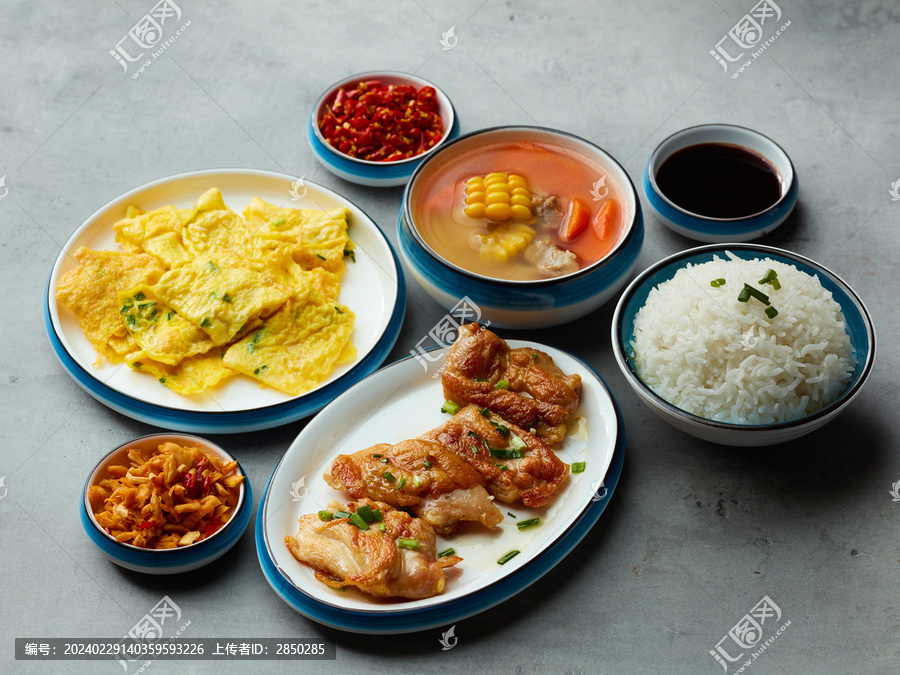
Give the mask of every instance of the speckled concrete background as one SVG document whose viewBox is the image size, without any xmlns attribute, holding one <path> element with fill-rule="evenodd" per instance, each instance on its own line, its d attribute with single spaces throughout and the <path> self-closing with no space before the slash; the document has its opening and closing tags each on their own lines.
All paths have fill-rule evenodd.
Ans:
<svg viewBox="0 0 900 675">
<path fill-rule="evenodd" d="M 896 283 L 900 205 L 888 192 L 900 176 L 900 2 L 778 2 L 787 29 L 736 79 L 708 54 L 754 4 L 754 0 L 574 3 L 476 1 L 179 3 L 190 25 L 146 71 L 132 79 L 108 53 L 154 2 L 142 0 L 78 3 L 5 1 L 0 8 L 0 194 L 2 306 L 0 469 L 0 670 L 7 672 L 121 672 L 118 664 L 14 661 L 14 637 L 119 637 L 166 593 L 192 622 L 190 637 L 328 637 L 337 641 L 336 661 L 290 663 L 291 672 L 446 672 L 725 673 L 709 652 L 764 595 L 777 604 L 789 625 L 744 672 L 773 673 L 887 673 L 900 665 L 900 505 L 888 492 L 900 478 L 897 421 L 898 317 Z M 627 442 L 626 468 L 608 511 L 572 554 L 538 583 L 489 612 L 457 623 L 458 646 L 442 652 L 439 629 L 395 637 L 358 637 L 312 624 L 280 601 L 261 575 L 250 529 L 230 555 L 204 570 L 172 578 L 149 578 L 122 570 L 103 560 L 81 530 L 76 512 L 85 475 L 105 450 L 154 429 L 100 406 L 74 383 L 51 353 L 41 321 L 47 275 L 63 244 L 84 219 L 109 200 L 143 183 L 187 170 L 241 166 L 285 172 L 331 187 L 366 209 L 392 241 L 401 189 L 366 189 L 336 179 L 314 162 L 303 129 L 310 107 L 323 88 L 345 75 L 376 68 L 415 72 L 438 83 L 455 102 L 464 132 L 505 123 L 540 124 L 585 136 L 617 156 L 636 182 L 653 146 L 677 129 L 710 121 L 747 125 L 776 139 L 792 157 L 801 183 L 800 205 L 784 226 L 762 241 L 810 256 L 844 277 L 866 301 L 879 331 L 878 362 L 865 391 L 835 423 L 796 443 L 767 449 L 728 449 L 695 440 L 669 428 L 638 402 L 615 367 L 608 340 L 613 303 L 568 327 L 528 332 L 526 337 L 576 352 L 604 376 L 624 412 Z M 216 438 L 239 456 L 258 494 L 303 422 L 272 431 Z M 404 356 L 444 313 L 410 279 L 406 322 L 390 360 Z M 640 268 L 692 245 L 649 216 Z M 159 661 L 153 672 L 257 672 L 266 663 Z M 453 25 L 458 43 L 444 50 L 439 39 Z"/>
</svg>

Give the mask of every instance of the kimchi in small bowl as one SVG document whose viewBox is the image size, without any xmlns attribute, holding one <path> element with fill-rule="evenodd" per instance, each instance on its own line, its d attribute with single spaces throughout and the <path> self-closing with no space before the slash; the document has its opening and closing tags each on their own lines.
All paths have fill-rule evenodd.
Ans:
<svg viewBox="0 0 900 675">
<path fill-rule="evenodd" d="M 565 323 L 584 316 L 607 302 L 625 285 L 635 267 L 643 240 L 643 220 L 637 192 L 626 171 L 614 158 L 593 143 L 567 133 L 539 127 L 517 126 L 486 129 L 459 137 L 431 153 L 415 171 L 406 187 L 398 217 L 398 235 L 401 254 L 411 274 L 429 295 L 446 308 L 453 309 L 464 297 L 478 307 L 481 320 L 505 328 L 546 327 Z"/>
<path fill-rule="evenodd" d="M 83 528 L 91 540 L 112 563 L 131 570 L 151 574 L 174 574 L 199 568 L 221 557 L 236 544 L 248 525 L 252 509 L 252 492 L 247 478 L 239 464 L 221 447 L 197 436 L 171 433 L 162 433 L 142 437 L 121 445 L 105 455 L 90 473 L 85 484 L 80 515 Z"/>
</svg>

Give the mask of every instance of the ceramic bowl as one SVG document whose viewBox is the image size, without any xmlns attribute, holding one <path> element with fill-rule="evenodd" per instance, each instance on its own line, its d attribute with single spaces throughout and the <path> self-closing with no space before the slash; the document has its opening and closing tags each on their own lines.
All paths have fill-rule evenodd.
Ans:
<svg viewBox="0 0 900 675">
<path fill-rule="evenodd" d="M 831 421 L 851 403 L 865 384 L 873 367 L 876 351 L 875 329 L 868 311 L 862 301 L 846 282 L 825 267 L 807 258 L 785 250 L 753 244 L 705 245 L 675 254 L 653 265 L 637 276 L 621 295 L 614 312 L 611 337 L 616 361 L 632 389 L 653 412 L 676 428 L 698 438 L 715 443 L 734 446 L 765 446 L 790 441 L 810 433 Z M 645 303 L 651 290 L 659 284 L 672 278 L 678 270 L 690 264 L 700 264 L 712 260 L 715 255 L 724 259 L 726 250 L 745 260 L 769 258 L 791 265 L 810 275 L 817 275 L 822 286 L 830 292 L 841 307 L 857 364 L 850 383 L 838 398 L 823 408 L 802 418 L 782 423 L 751 425 L 715 421 L 689 413 L 668 402 L 651 389 L 637 373 L 629 355 L 632 343 L 635 315 Z"/>
<path fill-rule="evenodd" d="M 137 448 L 149 453 L 165 442 L 170 442 L 193 447 L 198 446 L 205 452 L 227 462 L 233 459 L 230 454 L 216 444 L 199 437 L 185 434 L 163 433 L 145 436 L 121 445 L 105 455 L 91 471 L 84 486 L 81 510 L 81 521 L 87 535 L 105 557 L 121 567 L 148 574 L 173 574 L 193 570 L 208 564 L 222 556 L 237 543 L 249 523 L 252 507 L 252 491 L 246 475 L 238 463 L 237 472 L 246 476 L 241 484 L 238 503 L 231 518 L 220 528 L 210 536 L 192 544 L 174 549 L 147 549 L 116 541 L 96 522 L 88 497 L 88 488 L 99 481 L 107 466 L 116 464 L 127 465 L 127 451 L 131 448 Z"/>
<path fill-rule="evenodd" d="M 324 164 L 325 168 L 338 177 L 357 184 L 374 187 L 387 187 L 404 185 L 422 161 L 450 139 L 459 135 L 459 125 L 453 105 L 447 95 L 434 84 L 420 77 L 408 73 L 385 71 L 372 71 L 347 77 L 327 88 L 314 106 L 307 125 L 307 137 L 314 155 Z M 360 81 L 378 80 L 387 85 L 413 85 L 420 89 L 425 86 L 432 86 L 436 91 L 440 114 L 444 124 L 444 135 L 436 145 L 422 154 L 406 159 L 388 162 L 369 161 L 353 157 L 341 152 L 329 144 L 321 133 L 318 122 L 328 105 L 333 102 L 340 89 L 353 89 Z"/>
<path fill-rule="evenodd" d="M 593 311 L 611 299 L 627 282 L 637 262 L 644 236 L 642 212 L 636 189 L 626 171 L 612 156 L 591 142 L 565 132 L 538 127 L 520 126 L 506 126 L 475 131 L 450 142 L 428 157 L 413 175 L 405 190 L 398 217 L 398 236 L 401 255 L 408 271 L 435 301 L 451 311 L 465 297 L 478 308 L 478 320 L 488 321 L 496 327 L 519 329 L 554 326 L 575 320 Z M 485 143 L 531 141 L 549 143 L 565 152 L 577 153 L 600 165 L 620 186 L 629 218 L 613 249 L 598 261 L 573 273 L 553 278 L 524 281 L 495 278 L 477 274 L 462 268 L 444 258 L 429 246 L 417 229 L 409 204 L 416 190 L 418 178 L 431 162 L 439 162 L 458 153 L 476 153 Z"/>
<path fill-rule="evenodd" d="M 642 185 L 647 203 L 652 211 L 667 227 L 684 236 L 704 243 L 748 242 L 767 234 L 783 223 L 796 205 L 798 194 L 798 183 L 792 162 L 786 152 L 771 139 L 756 131 L 738 126 L 722 124 L 707 124 L 684 129 L 670 136 L 658 145 L 650 157 L 643 173 Z M 777 170 L 781 187 L 781 196 L 771 207 L 758 213 L 739 218 L 713 218 L 693 213 L 677 205 L 661 192 L 655 178 L 663 163 L 674 153 L 687 147 L 704 143 L 719 143 L 739 146 L 754 151 L 768 160 Z"/>
</svg>

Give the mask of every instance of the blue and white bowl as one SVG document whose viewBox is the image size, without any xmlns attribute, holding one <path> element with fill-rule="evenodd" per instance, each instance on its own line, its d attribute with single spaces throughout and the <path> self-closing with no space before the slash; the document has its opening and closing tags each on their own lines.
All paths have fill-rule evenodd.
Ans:
<svg viewBox="0 0 900 675">
<path fill-rule="evenodd" d="M 361 185 L 375 187 L 388 187 L 404 185 L 421 162 L 447 141 L 459 135 L 459 123 L 450 99 L 439 87 L 420 77 L 408 73 L 385 71 L 374 71 L 358 74 L 344 79 L 329 87 L 316 103 L 309 118 L 307 128 L 307 138 L 314 154 L 330 172 L 342 179 Z M 321 134 L 318 123 L 327 105 L 331 103 L 341 88 L 353 88 L 359 81 L 378 80 L 385 84 L 413 85 L 419 88 L 430 86 L 436 90 L 440 113 L 444 126 L 444 136 L 434 147 L 421 154 L 411 158 L 388 162 L 369 161 L 352 157 L 341 152 L 329 144 Z"/>
<path fill-rule="evenodd" d="M 650 157 L 643 173 L 642 186 L 649 207 L 665 226 L 684 236 L 704 243 L 748 242 L 767 234 L 782 224 L 795 207 L 798 196 L 798 183 L 792 162 L 786 152 L 772 140 L 760 133 L 744 127 L 722 124 L 707 124 L 684 129 L 670 136 L 660 143 Z M 663 163 L 674 153 L 687 147 L 704 143 L 717 143 L 741 146 L 756 152 L 770 161 L 778 171 L 781 187 L 781 198 L 765 211 L 740 218 L 713 218 L 687 211 L 673 202 L 663 194 L 656 182 L 656 176 Z"/>
<path fill-rule="evenodd" d="M 485 129 L 467 134 L 445 145 L 426 159 L 407 184 L 398 216 L 398 237 L 401 256 L 409 272 L 433 299 L 448 310 L 456 307 L 462 298 L 467 297 L 479 308 L 481 321 L 489 321 L 496 327 L 519 329 L 547 327 L 570 322 L 595 310 L 607 302 L 626 284 L 636 265 L 644 237 L 643 217 L 636 189 L 624 168 L 609 154 L 589 141 L 562 131 L 530 126 L 506 126 Z M 624 208 L 631 216 L 616 246 L 602 259 L 574 273 L 554 278 L 522 281 L 488 277 L 466 270 L 443 258 L 426 243 L 417 229 L 410 208 L 411 195 L 416 189 L 416 180 L 428 162 L 438 161 L 446 153 L 468 152 L 487 142 L 530 140 L 553 143 L 563 149 L 569 149 L 597 162 L 611 175 L 622 189 L 625 201 Z"/>
<path fill-rule="evenodd" d="M 848 284 L 830 270 L 807 258 L 786 250 L 754 244 L 727 244 L 702 246 L 677 253 L 656 263 L 637 276 L 619 298 L 612 321 L 611 340 L 616 361 L 632 389 L 653 412 L 676 428 L 695 437 L 715 443 L 734 446 L 766 446 L 793 440 L 814 431 L 834 419 L 860 392 L 871 372 L 876 354 L 875 330 L 867 308 Z M 823 287 L 829 291 L 842 309 L 857 365 L 849 385 L 836 400 L 819 410 L 796 420 L 773 424 L 748 425 L 715 421 L 686 412 L 661 397 L 640 378 L 629 355 L 634 335 L 634 318 L 647 300 L 650 291 L 661 283 L 669 280 L 682 268 L 711 261 L 715 255 L 724 259 L 726 250 L 745 260 L 768 258 L 791 265 L 808 274 L 817 276 Z"/>
<path fill-rule="evenodd" d="M 198 446 L 206 453 L 218 457 L 224 462 L 229 462 L 234 458 L 219 446 L 197 436 L 171 433 L 162 433 L 145 436 L 121 445 L 103 457 L 90 473 L 85 484 L 80 515 L 82 525 L 88 536 L 104 556 L 119 566 L 138 572 L 160 575 L 181 573 L 202 567 L 221 557 L 236 544 L 246 529 L 250 519 L 253 501 L 251 487 L 242 467 L 238 463 L 237 472 L 245 476 L 241 484 L 238 502 L 230 519 L 218 530 L 207 538 L 189 545 L 173 549 L 147 549 L 116 541 L 95 520 L 88 496 L 88 489 L 99 481 L 101 475 L 110 464 L 128 465 L 127 450 L 133 447 L 150 452 L 156 450 L 161 443 L 171 442 L 190 447 Z"/>
</svg>

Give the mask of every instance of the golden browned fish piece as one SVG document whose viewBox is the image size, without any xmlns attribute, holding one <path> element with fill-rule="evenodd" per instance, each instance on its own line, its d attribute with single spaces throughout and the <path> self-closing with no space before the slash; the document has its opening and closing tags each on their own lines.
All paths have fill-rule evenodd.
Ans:
<svg viewBox="0 0 900 675">
<path fill-rule="evenodd" d="M 332 487 L 346 492 L 356 499 L 365 497 L 382 501 L 396 507 L 408 507 L 442 534 L 449 534 L 463 521 L 476 521 L 491 529 L 504 519 L 485 488 L 486 481 L 480 472 L 464 458 L 435 442 L 412 438 L 396 444 L 382 443 L 349 455 L 338 455 L 323 478 Z"/>
<path fill-rule="evenodd" d="M 552 362 L 552 358 L 539 350 L 524 348 L 510 350 L 507 344 L 492 332 L 474 323 L 461 326 L 458 337 L 447 356 L 446 368 L 441 378 L 446 399 L 463 404 L 473 403 L 481 407 L 486 407 L 519 426 L 528 429 L 535 428 L 537 435 L 551 443 L 560 442 L 566 435 L 565 421 L 578 405 L 581 380 L 577 374 L 567 376 Z"/>
<path fill-rule="evenodd" d="M 438 443 L 468 461 L 486 479 L 488 491 L 500 502 L 510 503 L 520 500 L 527 506 L 537 508 L 548 505 L 563 488 L 568 480 L 569 469 L 542 440 L 535 435 L 485 409 L 469 404 L 442 425 L 420 437 Z"/>
<path fill-rule="evenodd" d="M 367 594 L 382 598 L 424 599 L 441 593 L 445 585 L 444 568 L 457 564 L 463 559 L 454 555 L 437 558 L 435 532 L 429 524 L 383 502 L 363 499 L 354 504 L 342 505 L 334 501 L 329 504 L 328 511 L 333 514 L 339 510 L 355 515 L 363 507 L 380 512 L 381 519 L 368 524 L 361 520 L 367 529 L 363 529 L 346 517 L 338 517 L 323 521 L 316 513 L 300 517 L 297 536 L 285 536 L 285 544 L 297 560 L 312 566 L 318 580 L 334 588 L 353 586 Z"/>
</svg>

